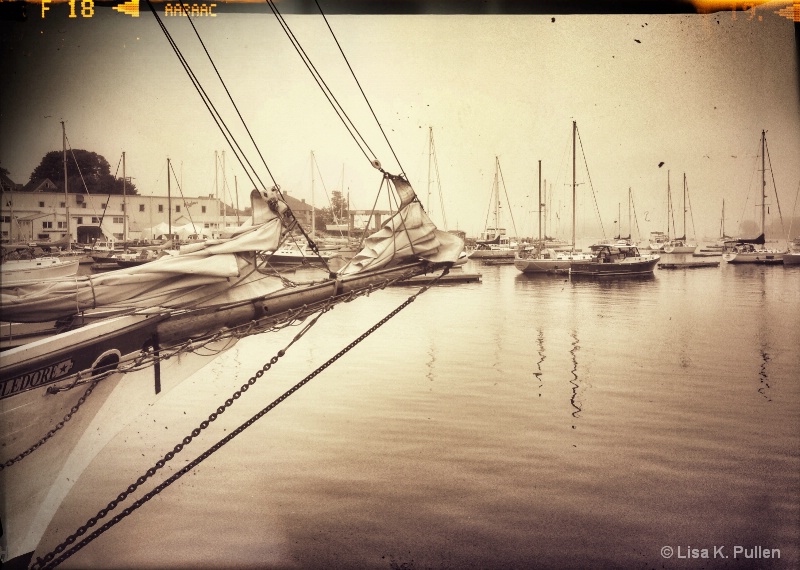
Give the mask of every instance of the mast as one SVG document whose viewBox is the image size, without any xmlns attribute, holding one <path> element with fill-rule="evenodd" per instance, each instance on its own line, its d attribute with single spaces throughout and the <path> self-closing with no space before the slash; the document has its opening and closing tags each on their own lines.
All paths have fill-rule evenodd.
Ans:
<svg viewBox="0 0 800 570">
<path fill-rule="evenodd" d="M 495 236 L 500 236 L 499 229 L 499 212 L 500 204 L 499 181 L 498 175 L 499 171 L 499 158 L 500 157 L 496 156 L 496 165 L 494 181 L 495 197 L 496 198 L 495 205 Z"/>
<path fill-rule="evenodd" d="M 312 208 L 311 219 L 311 236 L 315 235 L 315 226 L 316 228 L 315 219 L 315 182 L 314 165 L 315 163 L 314 152 L 312 149 L 311 154 L 311 172 L 312 176 L 311 181 L 311 204 Z"/>
<path fill-rule="evenodd" d="M 541 196 L 542 189 L 541 166 L 541 160 L 538 160 L 538 198 L 539 202 L 538 213 L 538 220 L 539 242 L 539 249 L 541 250 L 543 245 L 542 238 L 542 194 Z"/>
<path fill-rule="evenodd" d="M 668 198 L 667 205 L 668 209 L 667 216 L 667 239 L 670 240 L 670 219 L 672 210 L 671 205 L 671 199 L 670 176 L 670 172 L 668 169 Z"/>
<path fill-rule="evenodd" d="M 171 206 L 171 197 L 170 174 L 170 160 L 168 156 L 167 161 L 167 167 L 168 189 L 168 232 L 169 238 L 171 241 L 172 237 Z"/>
<path fill-rule="evenodd" d="M 226 218 L 227 212 L 227 206 L 225 202 L 225 190 L 227 189 L 226 166 L 225 149 L 222 152 L 222 160 L 223 182 L 223 198 L 221 202 L 222 203 L 218 202 L 218 221 L 219 219 L 219 209 L 222 208 L 222 225 L 221 225 L 218 233 L 218 237 L 221 237 L 221 234 L 224 230 L 227 224 Z"/>
<path fill-rule="evenodd" d="M 66 152 L 66 142 L 65 125 L 64 121 L 61 121 L 62 129 L 62 141 L 63 157 L 64 179 L 65 207 L 66 226 L 67 244 L 66 250 L 71 251 L 71 229 L 69 208 L 68 187 L 67 165 Z"/>
<path fill-rule="evenodd" d="M 577 131 L 576 121 L 573 121 L 572 144 L 573 155 L 572 174 L 572 249 L 574 252 L 576 245 L 576 129 Z"/>
<path fill-rule="evenodd" d="M 128 234 L 127 217 L 126 194 L 126 161 L 125 150 L 122 154 L 123 178 L 123 247 L 127 248 Z"/>
<path fill-rule="evenodd" d="M 683 224 L 684 234 L 683 238 L 685 241 L 687 237 L 686 226 L 686 219 L 687 205 L 686 198 L 687 194 L 686 175 L 684 171 L 683 176 Z"/>
<path fill-rule="evenodd" d="M 629 198 L 628 202 L 629 218 L 629 238 L 631 243 L 635 243 L 637 242 L 633 242 L 632 235 L 632 220 L 631 215 L 632 195 L 632 191 L 630 187 L 629 188 Z"/>
<path fill-rule="evenodd" d="M 725 201 L 723 197 L 722 204 L 722 212 L 720 228 L 720 236 L 723 240 L 726 237 L 725 232 L 724 224 L 725 220 Z"/>
<path fill-rule="evenodd" d="M 546 225 L 547 223 L 547 215 L 549 215 L 549 208 L 547 208 L 547 183 L 545 178 L 543 182 L 545 195 L 544 202 L 540 201 L 540 207 L 543 211 L 542 214 L 544 227 L 543 228 L 543 232 L 544 238 L 546 241 L 547 237 Z"/>
<path fill-rule="evenodd" d="M 215 220 L 217 224 L 219 230 L 219 219 L 218 184 L 218 151 L 216 150 L 214 151 L 215 173 L 215 207 L 216 213 Z M 212 235 L 213 238 L 213 232 Z"/>
<path fill-rule="evenodd" d="M 765 205 L 766 193 L 765 170 L 765 132 L 766 131 L 762 130 L 761 144 L 762 168 L 762 183 L 761 196 L 762 200 L 761 223 L 761 234 L 764 235 L 765 233 Z"/>
<path fill-rule="evenodd" d="M 240 224 L 239 204 L 238 183 L 236 175 L 234 175 L 235 188 L 236 198 L 236 208 L 237 226 L 241 225 Z M 313 209 L 312 211 L 312 216 L 313 214 Z"/>
</svg>

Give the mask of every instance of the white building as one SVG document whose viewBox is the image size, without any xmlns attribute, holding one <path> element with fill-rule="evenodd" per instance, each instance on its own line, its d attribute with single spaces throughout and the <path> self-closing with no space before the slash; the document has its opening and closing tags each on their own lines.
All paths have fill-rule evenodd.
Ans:
<svg viewBox="0 0 800 570">
<path fill-rule="evenodd" d="M 0 206 L 0 229 L 2 241 L 56 241 L 66 236 L 68 226 L 72 243 L 92 243 L 95 239 L 134 240 L 151 240 L 171 233 L 183 239 L 202 238 L 218 238 L 226 229 L 230 230 L 246 220 L 249 213 L 241 213 L 237 216 L 235 210 L 214 196 L 202 197 L 169 197 L 165 196 L 119 195 L 90 196 L 70 193 L 66 200 L 64 193 L 55 191 L 53 183 L 47 180 L 36 185 L 35 191 L 3 191 Z M 310 227 L 311 207 L 304 202 L 287 196 L 287 201 L 300 222 L 306 227 Z M 70 222 L 67 226 L 67 209 Z"/>
</svg>

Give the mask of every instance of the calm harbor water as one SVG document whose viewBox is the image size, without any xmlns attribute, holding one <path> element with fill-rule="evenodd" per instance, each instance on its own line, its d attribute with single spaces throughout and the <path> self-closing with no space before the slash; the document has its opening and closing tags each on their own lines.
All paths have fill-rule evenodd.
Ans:
<svg viewBox="0 0 800 570">
<path fill-rule="evenodd" d="M 469 262 L 464 271 L 482 273 L 482 283 L 441 286 L 426 292 L 360 345 L 188 474 L 68 561 L 65 568 L 799 568 L 800 556 L 800 268 L 725 265 L 691 270 L 657 270 L 651 278 L 599 280 L 525 276 L 514 268 Z M 53 545 L 98 511 L 186 435 L 300 331 L 293 330 L 247 338 L 154 405 L 97 457 L 51 527 Z M 335 308 L 288 350 L 285 356 L 163 472 L 170 475 L 292 386 L 405 300 L 415 288 L 393 288 Z"/>
</svg>

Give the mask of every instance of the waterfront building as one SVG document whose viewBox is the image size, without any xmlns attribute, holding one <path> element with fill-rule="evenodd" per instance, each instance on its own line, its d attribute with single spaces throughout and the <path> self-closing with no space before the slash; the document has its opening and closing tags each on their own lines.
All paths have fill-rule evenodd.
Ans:
<svg viewBox="0 0 800 570">
<path fill-rule="evenodd" d="M 90 195 L 71 193 L 66 197 L 50 179 L 28 184 L 24 190 L 17 184 L 10 191 L 7 184 L 3 184 L 0 206 L 0 234 L 3 242 L 20 241 L 55 241 L 65 237 L 69 228 L 72 243 L 88 244 L 96 240 L 152 240 L 169 235 L 171 225 L 172 234 L 184 239 L 218 238 L 244 221 L 249 214 L 249 208 L 239 211 L 214 196 L 180 197 L 161 195 Z M 296 217 L 307 230 L 311 225 L 311 206 L 290 196 L 285 197 Z"/>
</svg>

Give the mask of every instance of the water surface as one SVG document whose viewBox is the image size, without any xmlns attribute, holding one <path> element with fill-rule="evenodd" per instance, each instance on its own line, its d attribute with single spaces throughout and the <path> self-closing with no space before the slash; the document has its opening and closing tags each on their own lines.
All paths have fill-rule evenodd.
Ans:
<svg viewBox="0 0 800 570">
<path fill-rule="evenodd" d="M 798 568 L 800 536 L 800 270 L 780 267 L 737 266 L 656 272 L 649 278 L 598 280 L 524 276 L 512 266 L 489 266 L 470 261 L 465 270 L 482 273 L 482 283 L 442 286 L 424 293 L 377 332 L 194 470 L 72 558 L 64 567 L 94 568 Z M 61 539 L 113 498 L 227 398 L 300 329 L 245 339 L 154 406 L 98 456 L 52 527 Z M 334 309 L 289 349 L 285 357 L 166 470 L 170 475 L 336 353 L 416 291 L 394 287 Z M 780 559 L 733 559 L 734 547 L 780 549 Z M 685 559 L 691 549 L 706 550 L 710 559 Z M 665 546 L 674 548 L 670 559 L 661 554 Z"/>
</svg>

